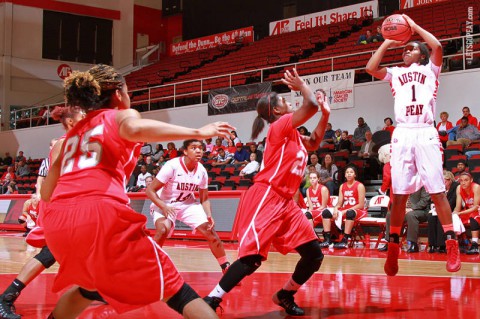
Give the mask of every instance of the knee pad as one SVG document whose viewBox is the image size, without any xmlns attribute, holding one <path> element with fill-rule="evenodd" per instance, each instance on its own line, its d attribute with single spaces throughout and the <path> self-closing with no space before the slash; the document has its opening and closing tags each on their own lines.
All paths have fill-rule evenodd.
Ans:
<svg viewBox="0 0 480 319">
<path fill-rule="evenodd" d="M 254 273 L 261 265 L 262 261 L 262 257 L 259 255 L 251 255 L 253 256 L 248 256 L 240 258 L 240 261 L 244 268 L 246 275 L 250 275 Z"/>
<path fill-rule="evenodd" d="M 169 307 L 176 311 L 180 314 L 183 315 L 183 311 L 185 306 L 190 302 L 195 299 L 200 298 L 199 296 L 188 284 L 184 283 L 180 290 L 174 295 L 166 302 Z"/>
<path fill-rule="evenodd" d="M 79 291 L 82 296 L 83 297 L 88 300 L 96 301 L 100 301 L 104 303 L 107 303 L 100 294 L 96 291 L 90 291 L 83 288 L 79 287 Z"/>
<path fill-rule="evenodd" d="M 331 219 L 333 216 L 330 210 L 328 209 L 324 209 L 322 212 L 322 218 L 327 219 Z"/>
<path fill-rule="evenodd" d="M 346 219 L 349 220 L 354 220 L 356 216 L 356 211 L 352 209 L 348 209 L 350 210 L 347 210 L 346 215 Z"/>
<path fill-rule="evenodd" d="M 313 220 L 313 216 L 312 216 L 311 212 L 307 211 L 306 213 L 305 211 L 305 216 L 308 218 L 306 219 Z"/>
<path fill-rule="evenodd" d="M 35 256 L 33 257 L 36 259 L 47 269 L 51 267 L 56 261 L 53 255 L 47 246 L 44 246 L 39 253 Z"/>
<path fill-rule="evenodd" d="M 470 225 L 471 231 L 475 231 L 480 230 L 480 226 L 476 219 L 472 218 L 470 218 Z"/>
</svg>

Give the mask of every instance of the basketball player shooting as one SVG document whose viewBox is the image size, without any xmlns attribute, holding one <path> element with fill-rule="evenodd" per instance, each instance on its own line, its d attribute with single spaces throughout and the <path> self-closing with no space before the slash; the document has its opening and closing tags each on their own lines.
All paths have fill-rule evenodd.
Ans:
<svg viewBox="0 0 480 319">
<path fill-rule="evenodd" d="M 451 210 L 445 194 L 445 188 L 443 178 L 441 145 L 438 134 L 434 126 L 435 108 L 438 85 L 438 77 L 441 70 L 443 53 L 441 44 L 436 37 L 418 25 L 409 16 L 403 15 L 412 30 L 412 34 L 417 33 L 427 44 L 416 41 L 408 42 L 404 49 L 402 56 L 404 67 L 380 67 L 379 65 L 388 48 L 400 45 L 400 41 L 386 39 L 370 59 L 366 67 L 366 71 L 376 78 L 390 82 L 394 99 L 394 111 L 396 120 L 398 124 L 392 136 L 391 159 L 392 190 L 395 195 L 393 201 L 390 232 L 390 241 L 388 245 L 388 253 L 384 268 L 386 274 L 390 276 L 396 275 L 398 271 L 399 235 L 404 218 L 408 196 L 417 190 L 423 185 L 430 194 L 447 237 L 446 245 L 447 249 L 447 271 L 454 272 L 460 270 L 461 266 L 458 243 L 455 239 L 452 222 Z M 427 45 L 431 48 L 431 56 Z"/>
</svg>

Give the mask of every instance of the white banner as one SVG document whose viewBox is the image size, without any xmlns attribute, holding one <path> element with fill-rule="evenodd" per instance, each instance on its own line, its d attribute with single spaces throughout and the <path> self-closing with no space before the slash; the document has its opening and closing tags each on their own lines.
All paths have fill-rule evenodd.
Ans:
<svg viewBox="0 0 480 319">
<path fill-rule="evenodd" d="M 373 18 L 378 17 L 378 0 L 374 0 L 357 4 L 320 12 L 315 13 L 272 22 L 269 25 L 269 35 L 275 35 L 284 33 L 297 31 L 309 28 L 326 25 L 333 23 L 338 23 L 352 18 L 355 19 L 361 18 L 368 15 L 373 14 Z"/>
<path fill-rule="evenodd" d="M 314 92 L 318 89 L 323 89 L 327 95 L 327 99 L 332 110 L 337 109 L 350 108 L 354 108 L 354 80 L 355 70 L 341 70 L 343 71 L 338 71 L 319 74 L 315 74 L 301 77 Z M 291 91 L 291 102 L 295 109 L 301 106 L 303 98 L 299 92 Z"/>
</svg>

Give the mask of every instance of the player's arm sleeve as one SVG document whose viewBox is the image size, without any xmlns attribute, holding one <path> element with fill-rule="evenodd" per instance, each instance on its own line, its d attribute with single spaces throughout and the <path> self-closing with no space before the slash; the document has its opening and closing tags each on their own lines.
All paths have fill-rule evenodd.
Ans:
<svg viewBox="0 0 480 319">
<path fill-rule="evenodd" d="M 387 67 L 386 70 L 387 72 L 385 76 L 382 80 L 387 81 L 391 81 L 392 77 L 393 68 Z"/>
<path fill-rule="evenodd" d="M 441 72 L 441 65 L 435 65 L 431 59 L 430 62 L 429 62 L 431 70 L 432 70 L 437 78 L 438 78 Z"/>
</svg>

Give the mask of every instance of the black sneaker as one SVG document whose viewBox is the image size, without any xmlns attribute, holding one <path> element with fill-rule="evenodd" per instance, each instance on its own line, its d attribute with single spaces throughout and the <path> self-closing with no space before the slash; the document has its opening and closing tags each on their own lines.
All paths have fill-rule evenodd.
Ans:
<svg viewBox="0 0 480 319">
<path fill-rule="evenodd" d="M 328 240 L 326 240 L 324 241 L 319 244 L 320 246 L 320 248 L 327 248 L 331 245 L 333 244 Z"/>
<path fill-rule="evenodd" d="M 344 237 L 340 242 L 335 243 L 333 247 L 335 248 L 333 249 L 347 249 L 348 247 L 348 239 Z"/>
<path fill-rule="evenodd" d="M 472 242 L 471 246 L 466 252 L 467 255 L 472 255 L 479 254 L 479 248 L 478 243 L 474 242 Z"/>
<path fill-rule="evenodd" d="M 19 315 L 15 314 L 14 300 L 19 296 L 11 293 L 8 294 L 4 294 L 0 295 L 0 318 L 3 319 L 19 319 L 22 317 Z"/>
<path fill-rule="evenodd" d="M 294 295 L 297 291 L 289 291 L 282 289 L 281 290 L 274 294 L 272 298 L 272 301 L 276 304 L 284 308 L 287 314 L 294 316 L 302 316 L 305 314 L 304 310 L 297 305 L 294 300 Z"/>
<path fill-rule="evenodd" d="M 223 312 L 223 308 L 220 305 L 221 301 L 222 303 L 222 299 L 223 298 L 206 296 L 202 299 L 216 312 L 218 307 L 219 309 L 220 307 L 220 311 Z"/>
</svg>

